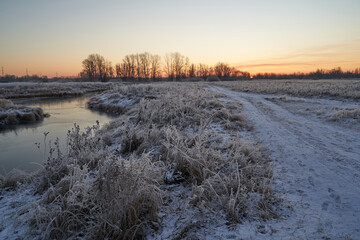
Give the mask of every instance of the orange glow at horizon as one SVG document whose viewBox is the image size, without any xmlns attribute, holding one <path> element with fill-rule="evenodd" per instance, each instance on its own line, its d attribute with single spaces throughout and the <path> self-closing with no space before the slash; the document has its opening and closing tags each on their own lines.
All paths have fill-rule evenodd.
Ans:
<svg viewBox="0 0 360 240">
<path fill-rule="evenodd" d="M 259 64 L 237 64 L 239 65 L 229 64 L 235 67 L 239 70 L 249 72 L 252 76 L 261 73 L 291 74 L 294 73 L 307 73 L 315 71 L 318 69 L 330 70 L 334 68 L 340 67 L 344 71 L 352 71 L 358 68 L 360 68 L 360 64 L 356 63 L 340 64 L 333 63 L 311 64 L 291 64 L 293 63 L 285 64 L 273 64 L 259 61 Z M 4 75 L 14 75 L 19 77 L 28 75 L 30 76 L 35 75 L 42 76 L 46 76 L 50 78 L 57 77 L 77 77 L 82 70 L 81 63 L 82 60 L 78 60 L 80 61 L 76 63 L 62 64 L 61 66 L 57 65 L 57 67 L 47 66 L 46 65 L 50 63 L 44 64 L 46 67 L 43 67 L 42 63 L 33 64 L 35 63 L 25 65 L 25 68 L 1 66 L 4 70 Z M 117 62 L 112 64 L 114 68 Z"/>
<path fill-rule="evenodd" d="M 217 62 L 225 62 L 242 71 L 246 71 L 253 75 L 261 73 L 291 74 L 300 72 L 307 73 L 322 69 L 329 70 L 339 66 L 344 71 L 352 71 L 360 67 L 360 40 L 358 41 L 352 41 L 345 44 L 329 45 L 313 47 L 302 49 L 288 53 L 279 54 L 275 57 L 268 57 L 261 59 L 233 64 L 238 59 L 245 59 L 244 55 L 229 55 L 229 62 L 224 54 L 221 59 L 216 57 L 221 53 L 215 53 L 212 55 L 201 58 L 195 56 L 195 61 L 191 61 L 193 56 L 188 56 L 191 62 L 196 64 L 203 63 L 213 67 Z M 29 55 L 22 55 L 21 53 L 9 54 L 5 61 L 0 58 L 0 67 L 3 67 L 5 74 L 20 76 L 25 76 L 27 70 L 29 75 L 46 76 L 50 78 L 55 77 L 76 77 L 82 71 L 82 61 L 93 51 L 89 53 L 79 53 L 74 56 L 70 54 L 62 54 L 46 55 L 36 58 Z M 110 60 L 114 64 L 121 63 L 124 56 L 117 56 L 111 55 L 112 59 L 105 54 L 99 54 Z M 247 53 L 246 58 L 251 58 L 251 53 Z M 163 60 L 164 54 L 159 54 Z M 159 53 L 147 51 L 154 54 Z M 108 52 L 111 53 L 111 46 Z"/>
<path fill-rule="evenodd" d="M 345 67 L 340 65 L 332 64 L 324 64 L 320 65 L 301 66 L 295 67 L 289 67 L 285 66 L 281 67 L 248 67 L 236 66 L 239 70 L 248 72 L 252 75 L 267 73 L 283 74 L 304 73 L 306 74 L 318 70 L 318 69 L 329 70 L 339 67 L 344 71 L 353 71 L 356 69 L 360 68 L 360 64 L 352 64 L 352 66 L 349 65 Z"/>
<path fill-rule="evenodd" d="M 9 61 L 4 64 L 0 62 L 1 65 L 4 69 L 4 74 L 19 76 L 26 76 L 27 74 L 30 76 L 35 75 L 42 76 L 46 76 L 50 78 L 55 77 L 73 77 L 78 75 L 81 70 L 81 63 L 82 59 L 66 59 L 65 57 L 56 59 L 51 58 L 43 60 L 33 60 L 25 58 L 18 60 L 15 59 L 11 61 Z"/>
<path fill-rule="evenodd" d="M 352 71 L 360 67 L 360 40 L 353 41 L 350 41 L 339 44 L 316 46 L 301 49 L 285 54 L 280 54 L 276 57 L 268 58 L 235 64 L 237 68 L 250 72 L 251 74 L 266 73 L 288 74 L 301 72 L 302 73 L 307 73 L 315 71 L 318 69 L 323 69 L 328 70 L 339 67 L 344 71 Z"/>
</svg>

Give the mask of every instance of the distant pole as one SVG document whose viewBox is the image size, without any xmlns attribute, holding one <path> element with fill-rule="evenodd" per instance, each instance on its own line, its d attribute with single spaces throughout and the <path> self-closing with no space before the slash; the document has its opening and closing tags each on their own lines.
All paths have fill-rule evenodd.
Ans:
<svg viewBox="0 0 360 240">
<path fill-rule="evenodd" d="M 26 75 L 28 78 L 28 69 L 26 67 Z"/>
<path fill-rule="evenodd" d="M 2 65 L 2 76 L 4 76 L 4 67 Z"/>
</svg>

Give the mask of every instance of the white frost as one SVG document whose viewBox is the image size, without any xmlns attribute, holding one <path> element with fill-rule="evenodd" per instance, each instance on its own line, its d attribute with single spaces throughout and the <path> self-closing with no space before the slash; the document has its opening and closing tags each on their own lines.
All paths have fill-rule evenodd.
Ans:
<svg viewBox="0 0 360 240">
<path fill-rule="evenodd" d="M 346 126 L 327 121 L 319 117 L 286 107 L 286 103 L 278 104 L 271 100 L 275 95 L 258 94 L 237 92 L 218 87 L 212 87 L 211 89 L 243 104 L 243 111 L 249 120 L 255 125 L 254 133 L 257 138 L 270 148 L 271 156 L 274 161 L 275 189 L 285 200 L 289 202 L 294 211 L 288 213 L 288 217 L 284 216 L 277 220 L 273 220 L 264 224 L 264 229 L 274 229 L 270 232 L 264 231 L 266 238 L 279 239 L 283 238 L 304 239 L 344 239 L 349 238 L 360 239 L 360 131 L 354 131 L 353 126 Z M 334 100 L 314 99 L 304 99 L 310 112 L 315 108 L 322 105 L 326 107 L 340 103 Z M 342 102 L 342 108 L 352 107 L 358 103 L 349 102 Z M 239 228 L 246 231 L 250 229 L 245 223 Z"/>
</svg>

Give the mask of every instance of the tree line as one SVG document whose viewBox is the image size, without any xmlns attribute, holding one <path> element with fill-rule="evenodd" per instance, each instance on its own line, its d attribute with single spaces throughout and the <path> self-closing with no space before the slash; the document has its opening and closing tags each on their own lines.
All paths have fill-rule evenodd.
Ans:
<svg viewBox="0 0 360 240">
<path fill-rule="evenodd" d="M 352 78 L 360 78 L 360 68 L 355 68 L 354 70 L 350 71 L 342 71 L 341 67 L 337 67 L 329 70 L 323 69 L 318 69 L 314 71 L 307 73 L 300 72 L 289 74 L 264 73 L 259 73 L 253 76 L 252 77 L 252 78 L 257 79 L 338 79 L 345 78 L 343 79 Z"/>
<path fill-rule="evenodd" d="M 212 66 L 205 64 L 197 64 L 191 63 L 188 57 L 184 56 L 177 52 L 165 54 L 163 58 L 157 54 L 143 53 L 126 55 L 120 63 L 113 65 L 111 61 L 107 60 L 102 56 L 98 54 L 90 54 L 87 58 L 82 61 L 82 70 L 77 77 L 57 77 L 49 78 L 45 75 L 17 76 L 7 74 L 0 76 L 0 82 L 24 82 L 31 81 L 38 82 L 61 81 L 107 81 L 113 78 L 128 80 L 148 80 L 153 81 L 166 80 L 179 81 L 187 79 L 188 80 L 232 80 L 257 79 L 341 79 L 360 78 L 360 67 L 350 71 L 344 71 L 339 67 L 328 70 L 324 69 L 319 69 L 308 73 L 298 72 L 289 74 L 267 73 L 259 73 L 251 76 L 249 72 L 243 71 L 231 66 L 227 63 L 219 62 Z"/>
<path fill-rule="evenodd" d="M 150 80 L 154 81 L 162 79 L 165 80 L 179 81 L 185 79 L 196 80 L 196 78 L 208 80 L 213 76 L 218 80 L 265 79 L 315 79 L 348 78 L 360 78 L 360 68 L 350 71 L 344 71 L 339 67 L 328 70 L 322 69 L 307 73 L 300 72 L 288 74 L 266 73 L 259 73 L 251 76 L 249 72 L 243 71 L 231 66 L 227 63 L 219 62 L 212 66 L 205 64 L 195 64 L 190 62 L 189 58 L 177 52 L 167 54 L 163 57 L 156 54 L 145 53 L 126 55 L 122 60 L 113 67 L 111 62 L 98 54 L 90 54 L 82 63 L 83 69 L 80 74 L 80 78 L 92 81 L 107 81 L 112 78 L 116 78 L 126 80 Z"/>
<path fill-rule="evenodd" d="M 206 79 L 211 76 L 215 76 L 222 79 L 234 78 L 241 79 L 251 78 L 248 72 L 238 70 L 226 63 L 219 62 L 213 66 L 200 63 L 201 64 L 195 64 L 190 62 L 189 58 L 177 52 L 166 54 L 163 58 L 156 54 L 151 54 L 146 52 L 144 53 L 126 55 L 120 63 L 115 64 L 114 68 L 111 62 L 98 54 L 90 54 L 86 59 L 82 61 L 82 70 L 80 76 L 91 81 L 98 80 L 103 81 L 107 81 L 112 78 L 120 78 L 126 80 L 154 80 L 165 79 L 177 81 L 184 79 L 199 78 Z"/>
<path fill-rule="evenodd" d="M 86 59 L 82 61 L 83 71 L 80 73 L 81 77 L 86 78 L 91 81 L 98 80 L 102 81 L 106 81 L 111 78 L 112 78 L 114 74 L 112 64 L 111 62 L 107 60 L 102 56 L 98 54 L 90 54 L 87 59 Z"/>
</svg>

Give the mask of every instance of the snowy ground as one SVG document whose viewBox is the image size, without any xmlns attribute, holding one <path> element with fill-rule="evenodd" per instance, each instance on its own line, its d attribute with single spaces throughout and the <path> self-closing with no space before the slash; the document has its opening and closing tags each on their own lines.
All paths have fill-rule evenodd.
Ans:
<svg viewBox="0 0 360 240">
<path fill-rule="evenodd" d="M 25 189 L 21 188 L 17 192 L 9 189 L 1 189 L 0 192 L 0 239 L 39 239 L 40 234 L 37 233 L 38 236 L 34 235 L 30 235 L 31 229 L 28 222 L 27 223 L 29 212 L 36 210 L 36 206 L 28 207 L 34 202 L 39 201 L 39 196 L 33 194 L 34 190 L 30 188 Z"/>
<path fill-rule="evenodd" d="M 264 224 L 266 238 L 279 239 L 360 239 L 360 139 L 359 122 L 355 119 L 343 119 L 339 122 L 330 121 L 327 117 L 328 110 L 339 108 L 344 109 L 352 109 L 360 106 L 357 102 L 334 100 L 318 99 L 314 98 L 308 99 L 283 96 L 236 92 L 220 87 L 211 87 L 212 90 L 223 94 L 229 98 L 243 104 L 243 112 L 254 125 L 254 137 L 269 147 L 271 151 L 271 157 L 274 161 L 275 189 L 293 210 L 278 220 L 273 220 Z M 251 232 L 252 223 L 239 226 L 239 231 Z M 291 99 L 287 103 L 281 99 Z M 294 109 L 294 101 L 299 101 Z"/>
<path fill-rule="evenodd" d="M 269 148 L 274 170 L 274 189 L 282 201 L 277 210 L 279 218 L 266 221 L 254 218 L 250 221 L 244 219 L 240 225 L 230 221 L 223 211 L 216 211 L 202 206 L 202 204 L 192 205 L 191 201 L 193 193 L 190 185 L 176 184 L 168 184 L 160 186 L 161 190 L 171 194 L 163 199 L 162 207 L 158 212 L 158 222 L 154 222 L 153 231 L 148 233 L 147 239 L 180 239 L 184 238 L 199 239 L 360 239 L 360 142 L 359 119 L 353 114 L 334 114 L 340 112 L 356 111 L 359 105 L 355 100 L 335 100 L 312 98 L 302 98 L 287 96 L 236 92 L 220 87 L 210 87 L 210 90 L 224 95 L 219 100 L 224 104 L 229 102 L 242 107 L 241 112 L 254 127 L 253 131 L 239 130 L 235 133 L 248 140 L 261 143 Z M 25 216 L 37 209 L 28 203 L 40 201 L 40 197 L 30 190 L 21 189 L 15 192 L 3 189 L 0 193 L 0 239 L 37 238 L 42 234 L 30 228 Z M 220 136 L 228 134 L 219 124 L 210 125 L 208 132 L 219 132 Z M 109 141 L 116 143 L 113 147 L 120 146 L 117 140 L 112 135 Z M 116 128 L 122 126 L 117 124 L 115 128 L 110 128 L 110 134 L 116 135 Z M 168 102 L 174 98 L 168 95 Z M 30 232 L 35 235 L 25 235 Z"/>
</svg>

